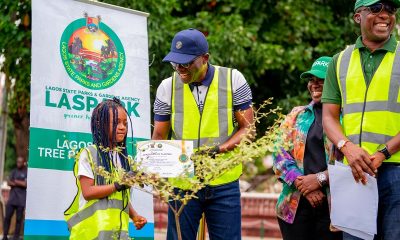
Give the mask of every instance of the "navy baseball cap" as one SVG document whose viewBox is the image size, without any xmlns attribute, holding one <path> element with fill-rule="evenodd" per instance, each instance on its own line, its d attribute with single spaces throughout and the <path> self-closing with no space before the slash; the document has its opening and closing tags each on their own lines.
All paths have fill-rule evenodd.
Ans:
<svg viewBox="0 0 400 240">
<path fill-rule="evenodd" d="M 171 62 L 179 64 L 185 64 L 190 62 L 198 56 L 208 53 L 208 43 L 203 33 L 195 29 L 191 28 L 179 32 L 175 35 L 172 41 L 170 51 L 165 58 L 161 61 L 166 62 Z"/>
</svg>

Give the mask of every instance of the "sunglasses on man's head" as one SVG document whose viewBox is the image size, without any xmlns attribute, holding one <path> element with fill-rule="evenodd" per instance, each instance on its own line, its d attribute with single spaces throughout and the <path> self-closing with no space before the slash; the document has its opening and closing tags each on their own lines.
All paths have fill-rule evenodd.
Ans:
<svg viewBox="0 0 400 240">
<path fill-rule="evenodd" d="M 379 3 L 374 4 L 367 7 L 364 9 L 368 9 L 372 14 L 376 15 L 380 13 L 385 9 L 385 11 L 391 15 L 395 14 L 397 12 L 397 8 L 392 5 L 393 4 L 387 3 L 383 3 L 379 2 Z M 364 10 L 363 8 L 362 10 Z"/>
<path fill-rule="evenodd" d="M 183 64 L 173 63 L 175 62 L 170 62 L 170 65 L 171 63 L 173 69 L 176 70 L 179 66 L 183 68 L 188 69 L 194 62 L 197 58 L 202 57 L 200 56 L 202 55 L 198 56 L 191 61 L 191 62 Z"/>
</svg>

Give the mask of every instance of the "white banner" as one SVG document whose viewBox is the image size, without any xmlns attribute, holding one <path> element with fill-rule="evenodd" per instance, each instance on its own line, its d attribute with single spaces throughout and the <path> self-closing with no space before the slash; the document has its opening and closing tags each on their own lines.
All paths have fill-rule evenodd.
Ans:
<svg viewBox="0 0 400 240">
<path fill-rule="evenodd" d="M 32 0 L 32 67 L 30 140 L 26 218 L 25 223 L 25 239 L 68 239 L 69 234 L 63 213 L 72 202 L 77 190 L 72 170 L 74 160 L 70 153 L 91 143 L 90 122 L 91 114 L 95 106 L 105 98 L 118 97 L 124 105 L 132 121 L 133 129 L 129 125 L 128 142 L 150 139 L 150 94 L 149 85 L 147 19 L 148 14 L 101 3 L 69 0 Z M 139 213 L 147 218 L 149 223 L 140 231 L 136 231 L 130 222 L 130 235 L 136 239 L 154 239 L 153 195 L 135 190 L 132 199 L 132 205 Z M 130 153 L 134 154 L 133 144 L 127 144 L 131 146 Z"/>
</svg>

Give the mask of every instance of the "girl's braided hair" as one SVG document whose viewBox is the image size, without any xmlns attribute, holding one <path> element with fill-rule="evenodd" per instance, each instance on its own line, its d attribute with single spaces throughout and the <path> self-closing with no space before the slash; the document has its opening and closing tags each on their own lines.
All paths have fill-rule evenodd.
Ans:
<svg viewBox="0 0 400 240">
<path fill-rule="evenodd" d="M 116 142 L 116 131 L 118 123 L 118 108 L 121 107 L 127 113 L 126 109 L 124 107 L 121 103 L 119 99 L 114 97 L 113 99 L 109 99 L 105 100 L 97 105 L 92 114 L 91 123 L 91 129 L 93 140 L 93 144 L 97 146 L 97 150 L 98 160 L 97 165 L 104 167 L 105 171 L 112 172 L 112 168 L 116 167 L 111 165 L 113 165 L 112 156 L 110 156 L 109 152 L 101 150 L 101 148 L 104 148 L 118 147 L 122 150 L 118 154 L 121 163 L 121 167 L 127 171 L 131 170 L 127 159 L 128 153 L 127 155 L 126 140 L 127 136 L 120 142 Z M 96 179 L 98 185 L 102 185 L 106 184 L 104 177 L 97 174 Z M 112 136 L 110 136 L 110 122 L 112 122 Z M 110 119 L 110 111 L 112 111 L 112 119 Z M 110 139 L 112 140 L 110 143 Z"/>
</svg>

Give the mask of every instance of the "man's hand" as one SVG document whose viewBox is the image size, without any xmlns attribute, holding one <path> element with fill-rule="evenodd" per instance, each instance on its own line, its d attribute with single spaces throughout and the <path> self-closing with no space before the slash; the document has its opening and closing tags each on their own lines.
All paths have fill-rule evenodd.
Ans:
<svg viewBox="0 0 400 240">
<path fill-rule="evenodd" d="M 139 230 L 144 227 L 144 226 L 147 222 L 147 219 L 145 217 L 138 215 L 137 215 L 133 217 L 132 220 L 137 230 Z"/>
<path fill-rule="evenodd" d="M 353 176 L 356 182 L 362 181 L 365 185 L 366 179 L 364 172 L 365 172 L 373 176 L 376 169 L 372 166 L 372 162 L 368 153 L 364 150 L 358 146 L 353 144 L 351 141 L 346 144 L 341 148 L 341 152 L 345 155 L 352 170 Z M 340 122 L 341 104 L 325 103 L 323 105 L 323 128 L 325 132 L 328 137 L 332 142 L 337 143 L 341 140 L 347 140 Z M 330 64 L 329 68 L 332 66 Z"/>
<path fill-rule="evenodd" d="M 27 186 L 27 181 L 25 180 L 19 180 L 15 179 L 14 184 L 14 186 L 23 187 L 21 188 L 26 188 Z"/>
<path fill-rule="evenodd" d="M 116 182 L 114 182 L 114 186 L 117 191 L 119 192 L 130 188 L 130 186 L 128 185 L 119 184 Z"/>
<path fill-rule="evenodd" d="M 371 157 L 365 150 L 358 146 L 350 142 L 344 146 L 341 150 L 347 159 L 352 171 L 354 178 L 356 182 L 362 181 L 361 182 L 366 185 L 367 179 L 364 173 L 365 172 L 372 176 L 375 176 L 376 166 L 375 168 L 372 162 Z"/>
<path fill-rule="evenodd" d="M 15 187 L 16 185 L 15 181 L 9 180 L 8 179 L 7 184 L 11 187 Z"/>
<path fill-rule="evenodd" d="M 381 166 L 383 161 L 385 160 L 385 155 L 383 153 L 379 152 L 375 152 L 370 158 L 372 162 L 373 167 L 376 169 L 377 169 Z"/>
<path fill-rule="evenodd" d="M 304 176 L 300 176 L 296 178 L 295 185 L 296 187 L 304 196 L 316 190 L 320 189 L 320 186 L 317 179 L 316 174 L 311 174 Z M 297 181 L 297 186 L 296 184 Z"/>
<path fill-rule="evenodd" d="M 317 207 L 322 205 L 323 202 L 325 197 L 326 197 L 324 193 L 320 190 L 316 190 L 311 192 L 306 195 L 305 196 L 305 197 L 309 202 L 313 208 Z"/>
<path fill-rule="evenodd" d="M 195 151 L 195 155 L 207 155 L 212 158 L 215 158 L 215 155 L 219 153 L 220 153 L 220 149 L 219 146 L 214 146 L 214 147 L 207 149 L 200 150 L 196 152 Z"/>
</svg>

